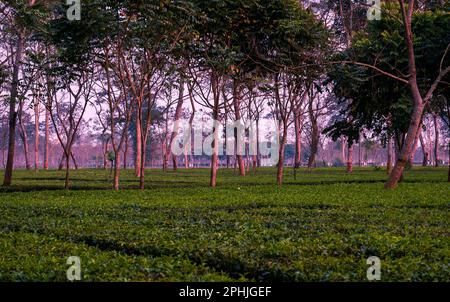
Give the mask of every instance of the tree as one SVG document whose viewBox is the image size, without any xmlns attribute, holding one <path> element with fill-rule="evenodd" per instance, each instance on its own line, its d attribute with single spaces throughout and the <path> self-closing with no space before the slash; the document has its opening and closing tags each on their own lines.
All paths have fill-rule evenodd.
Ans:
<svg viewBox="0 0 450 302">
<path fill-rule="evenodd" d="M 441 54 L 443 53 L 438 69 L 438 75 L 429 87 L 426 93 L 422 93 L 419 87 L 417 75 L 416 55 L 414 41 L 412 22 L 415 4 L 413 0 L 408 0 L 408 7 L 406 8 L 403 0 L 399 0 L 401 15 L 403 20 L 403 24 L 405 32 L 405 39 L 408 51 L 408 66 L 409 72 L 408 83 L 413 99 L 413 110 L 407 135 L 404 146 L 396 163 L 386 184 L 386 188 L 395 188 L 401 176 L 406 163 L 412 152 L 414 143 L 418 134 L 423 112 L 426 105 L 430 102 L 437 87 L 443 79 L 450 71 L 450 65 L 443 65 L 447 56 L 450 45 L 449 32 L 444 33 L 447 37 L 446 41 L 447 45 Z M 449 20 L 447 14 L 447 22 Z M 449 59 L 445 61 L 448 63 Z"/>
<path fill-rule="evenodd" d="M 67 79 L 61 83 L 61 88 L 67 91 L 67 94 L 60 98 L 54 98 L 48 109 L 50 113 L 50 117 L 52 122 L 59 142 L 63 150 L 63 159 L 65 162 L 66 175 L 65 173 L 65 189 L 69 189 L 70 165 L 71 158 L 74 159 L 72 151 L 72 148 L 74 144 L 88 104 L 91 100 L 93 87 L 93 76 L 86 67 L 86 72 L 75 79 Z"/>
<path fill-rule="evenodd" d="M 9 14 L 9 18 L 15 23 L 12 26 L 12 31 L 14 36 L 12 40 L 15 41 L 15 52 L 12 64 L 12 72 L 9 105 L 9 120 L 8 155 L 3 183 L 4 186 L 10 186 L 12 182 L 13 168 L 14 164 L 15 142 L 17 115 L 16 107 L 19 96 L 18 88 L 19 84 L 20 71 L 22 67 L 22 61 L 26 45 L 26 40 L 29 33 L 28 27 L 33 20 L 34 14 L 40 11 L 41 7 L 35 7 L 35 0 L 31 0 L 29 1 L 10 1 L 6 2 L 6 7 L 2 10 L 8 14 Z"/>
<path fill-rule="evenodd" d="M 425 107 L 431 101 L 433 95 L 440 83 L 448 74 L 450 70 L 448 66 L 449 59 L 447 55 L 450 41 L 448 33 L 448 14 L 438 11 L 433 13 L 423 12 L 414 12 L 414 4 L 411 0 L 406 7 L 403 1 L 399 1 L 397 6 L 391 4 L 385 6 L 385 17 L 380 21 L 374 21 L 370 22 L 366 33 L 358 34 L 354 43 L 347 55 L 349 59 L 340 59 L 345 64 L 349 64 L 353 66 L 340 66 L 337 76 L 341 78 L 342 87 L 338 89 L 342 93 L 355 96 L 351 105 L 348 109 L 352 117 L 352 124 L 344 120 L 338 122 L 334 125 L 334 129 L 340 129 L 335 134 L 344 132 L 356 139 L 360 126 L 364 125 L 371 129 L 375 129 L 380 133 L 383 129 L 392 132 L 392 125 L 396 125 L 394 129 L 404 130 L 405 136 L 397 134 L 396 145 L 398 152 L 397 161 L 386 184 L 386 188 L 394 188 L 403 174 L 403 171 L 413 152 Z M 356 86 L 372 93 L 368 98 L 361 90 L 357 91 Z M 370 99 L 376 99 L 377 103 L 368 104 Z M 416 65 L 416 56 L 427 60 L 420 60 Z M 393 70 L 392 74 L 384 70 Z M 344 79 L 350 74 L 350 78 Z M 401 55 L 407 53 L 406 57 Z"/>
</svg>

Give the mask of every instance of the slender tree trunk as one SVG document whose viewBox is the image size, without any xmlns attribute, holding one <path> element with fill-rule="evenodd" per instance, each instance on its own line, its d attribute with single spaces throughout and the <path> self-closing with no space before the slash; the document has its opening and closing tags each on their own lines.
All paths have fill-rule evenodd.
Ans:
<svg viewBox="0 0 450 302">
<path fill-rule="evenodd" d="M 280 143 L 279 154 L 279 159 L 277 169 L 277 182 L 278 186 L 282 186 L 283 182 L 284 167 L 285 155 L 285 148 L 287 140 L 287 123 L 283 121 L 283 136 Z"/>
<path fill-rule="evenodd" d="M 393 161 L 392 154 L 393 148 L 392 143 L 392 139 L 393 138 L 389 137 L 387 145 L 387 174 L 390 174 L 392 170 L 392 165 Z"/>
<path fill-rule="evenodd" d="M 353 173 L 353 150 L 354 148 L 352 143 L 351 145 L 350 141 L 348 147 L 347 165 L 347 173 Z"/>
<path fill-rule="evenodd" d="M 124 159 L 123 160 L 123 169 L 126 170 L 127 168 L 128 149 L 129 148 L 128 141 L 129 143 L 128 130 L 127 133 L 124 135 L 126 136 L 125 139 L 125 145 L 123 155 Z"/>
<path fill-rule="evenodd" d="M 317 121 L 316 117 L 315 119 L 312 103 L 312 99 L 309 106 L 309 113 L 311 124 L 312 129 L 311 136 L 311 148 L 310 156 L 308 162 L 308 169 L 311 170 L 314 165 L 316 160 L 316 156 L 318 152 L 319 136 L 319 131 Z"/>
<path fill-rule="evenodd" d="M 35 120 L 35 144 L 34 152 L 35 168 L 36 173 L 39 169 L 39 101 L 38 99 L 34 101 Z"/>
<path fill-rule="evenodd" d="M 5 153 L 5 148 L 2 148 L 2 163 L 4 170 L 6 166 L 5 158 L 6 160 Z M 6 136 L 4 138 L 6 141 Z"/>
<path fill-rule="evenodd" d="M 448 181 L 450 184 L 450 142 L 448 145 L 448 154 L 449 158 L 448 163 Z"/>
<path fill-rule="evenodd" d="M 361 140 L 359 137 L 358 146 L 358 165 L 361 169 L 362 165 L 362 151 L 361 144 Z"/>
<path fill-rule="evenodd" d="M 6 149 L 4 145 L 2 145 L 2 161 L 3 169 L 5 169 L 6 165 L 5 149 Z M 4 142 L 6 142 L 7 136 L 6 130 L 3 134 L 2 138 Z"/>
<path fill-rule="evenodd" d="M 75 157 L 72 151 L 70 153 L 72 161 L 73 161 L 74 167 L 77 171 L 79 168 Z"/>
<path fill-rule="evenodd" d="M 168 165 L 168 161 L 169 153 L 167 145 L 167 136 L 162 140 L 161 145 L 163 156 L 163 172 L 167 172 Z"/>
<path fill-rule="evenodd" d="M 61 157 L 58 167 L 58 171 L 62 171 L 64 167 L 66 157 L 64 152 L 63 155 Z"/>
<path fill-rule="evenodd" d="M 52 104 L 53 89 L 50 76 L 46 73 L 46 95 L 45 118 L 45 127 L 44 150 L 44 159 L 43 166 L 44 170 L 48 170 L 49 168 L 49 155 L 50 157 L 49 150 L 50 128 L 50 118 L 51 120 L 49 108 L 51 108 Z M 49 56 L 49 52 L 47 46 L 46 48 L 46 54 L 48 58 Z M 50 68 L 50 64 L 46 67 Z"/>
<path fill-rule="evenodd" d="M 240 121 L 241 119 L 240 105 L 241 101 L 241 89 L 240 84 L 238 80 L 234 80 L 233 87 L 233 102 L 235 113 L 235 117 L 236 121 Z M 242 146 L 238 146 L 238 136 L 238 132 L 236 128 L 235 130 L 235 143 L 237 147 L 238 152 L 236 154 L 238 164 L 239 168 L 240 176 L 245 176 L 245 166 L 242 154 L 239 154 Z"/>
<path fill-rule="evenodd" d="M 176 155 L 172 154 L 172 160 L 173 170 L 176 171 L 178 170 L 178 157 Z M 171 152 L 170 150 L 169 152 Z"/>
<path fill-rule="evenodd" d="M 140 124 L 141 130 L 142 135 L 140 136 L 141 146 L 141 155 L 140 160 L 141 158 L 140 167 L 140 177 L 139 175 L 140 183 L 140 189 L 143 190 L 145 189 L 145 170 L 147 162 L 147 152 L 148 134 L 151 123 L 151 116 L 150 112 L 151 108 L 152 105 L 148 104 L 147 120 L 144 128 L 144 124 Z M 141 116 L 142 111 L 139 115 Z"/>
<path fill-rule="evenodd" d="M 227 131 L 227 120 L 225 120 L 224 134 L 225 138 L 224 143 L 224 149 L 226 153 L 226 160 L 225 158 L 226 164 L 226 169 L 229 169 L 230 167 L 230 157 L 227 151 L 228 146 Z M 228 114 L 225 114 L 225 119 L 227 115 Z"/>
<path fill-rule="evenodd" d="M 63 170 L 64 166 L 65 166 L 66 156 L 65 152 L 63 152 L 58 168 L 59 171 Z M 70 164 L 70 159 L 71 159 L 74 165 L 74 167 L 77 171 L 79 169 L 78 165 L 72 151 L 70 151 L 69 166 Z M 106 169 L 106 165 L 104 168 Z"/>
<path fill-rule="evenodd" d="M 193 166 L 195 164 L 194 151 L 194 133 L 193 124 L 196 110 L 195 109 L 195 104 L 194 106 L 193 101 L 191 98 L 192 106 L 192 112 L 189 121 L 189 129 L 190 133 L 188 138 L 190 143 L 191 144 L 185 144 L 186 149 L 185 150 L 185 168 L 188 169 L 190 168 L 190 163 L 191 161 Z M 189 92 L 190 98 L 191 96 L 191 92 Z M 188 153 L 189 154 L 191 155 L 189 157 Z"/>
<path fill-rule="evenodd" d="M 181 77 L 180 82 L 179 93 L 177 105 L 175 112 L 174 119 L 175 123 L 174 124 L 173 129 L 170 140 L 169 149 L 169 153 L 171 153 L 172 147 L 176 136 L 177 136 L 179 129 L 179 120 L 181 117 L 184 101 L 184 81 Z M 178 160 L 176 155 L 172 154 L 173 169 L 175 172 L 178 168 Z"/>
<path fill-rule="evenodd" d="M 301 165 L 301 151 L 302 153 L 301 146 L 301 136 L 302 132 L 301 125 L 301 116 L 296 112 L 294 113 L 295 131 L 295 161 L 294 168 L 298 169 Z"/>
<path fill-rule="evenodd" d="M 256 122 L 257 144 L 257 167 L 260 168 L 261 166 L 261 158 L 260 141 L 260 134 L 259 117 Z"/>
<path fill-rule="evenodd" d="M 141 139 L 142 135 L 141 134 L 142 130 L 141 127 L 142 127 L 140 118 L 138 112 L 136 119 L 136 140 L 135 161 L 135 173 L 136 177 L 140 177 L 141 172 L 142 152 L 142 146 Z"/>
<path fill-rule="evenodd" d="M 215 123 L 213 131 L 214 131 L 214 135 L 213 146 L 212 145 L 213 152 L 211 160 L 211 171 L 210 186 L 214 188 L 217 186 L 218 161 L 219 161 L 218 153 L 219 149 L 219 131 L 217 131 L 217 127 L 219 127 L 218 122 L 219 113 L 218 110 L 218 99 L 213 113 L 214 119 L 214 123 Z"/>
<path fill-rule="evenodd" d="M 113 189 L 117 191 L 119 190 L 120 169 L 121 162 L 120 155 L 121 157 L 121 152 L 119 149 L 118 152 L 115 152 L 114 172 L 114 178 L 113 185 Z"/>
<path fill-rule="evenodd" d="M 214 97 L 213 116 L 214 124 L 213 131 L 214 139 L 212 145 L 213 152 L 211 159 L 211 167 L 210 186 L 214 188 L 217 186 L 218 161 L 219 160 L 218 156 L 219 146 L 219 133 L 218 129 L 219 125 L 218 126 L 219 120 L 219 105 L 220 100 L 219 91 L 220 91 L 219 86 L 219 79 L 213 71 L 211 78 L 211 86 L 213 93 Z"/>
<path fill-rule="evenodd" d="M 45 114 L 45 129 L 44 148 L 44 167 L 43 165 L 44 170 L 48 170 L 49 168 L 49 144 L 50 124 L 50 113 L 48 109 L 46 107 Z M 51 96 L 49 96 L 47 102 L 47 106 L 50 106 L 51 102 Z"/>
<path fill-rule="evenodd" d="M 66 169 L 65 180 L 65 189 L 68 190 L 70 186 L 69 182 L 70 170 L 70 155 L 68 155 L 70 151 L 68 153 L 66 150 L 65 155 L 65 165 Z"/>
<path fill-rule="evenodd" d="M 18 113 L 19 125 L 20 129 L 19 130 L 23 145 L 24 151 L 25 162 L 26 166 L 26 170 L 31 170 L 31 168 L 29 156 L 29 150 L 28 137 L 27 133 L 26 128 L 23 122 L 23 101 L 20 101 L 19 104 L 19 115 Z"/>
<path fill-rule="evenodd" d="M 141 160 L 139 165 L 140 169 L 139 173 L 140 185 L 140 189 L 143 190 L 145 189 L 145 170 L 146 160 L 145 162 L 146 156 L 146 141 L 143 139 L 141 139 L 141 149 L 142 153 L 140 159 Z"/>
<path fill-rule="evenodd" d="M 107 156 L 109 141 L 109 139 L 103 142 L 103 147 L 102 151 L 103 155 L 103 169 L 106 170 L 107 168 L 107 163 L 108 161 Z"/>
<path fill-rule="evenodd" d="M 9 115 L 9 128 L 8 149 L 8 153 L 6 166 L 3 184 L 5 186 L 10 186 L 12 182 L 13 169 L 14 165 L 15 140 L 16 128 L 17 115 L 16 108 L 16 104 L 18 96 L 19 72 L 22 62 L 23 51 L 24 45 L 24 33 L 19 31 L 16 50 L 15 56 L 15 60 L 13 68 L 13 74 L 11 86 Z"/>
<path fill-rule="evenodd" d="M 427 150 L 427 147 L 424 141 L 423 134 L 422 130 L 421 132 L 420 130 L 419 136 L 419 140 L 420 142 L 423 155 L 423 157 L 422 166 L 425 167 L 428 165 L 428 160 L 429 154 Z"/>
<path fill-rule="evenodd" d="M 436 114 L 433 115 L 434 129 L 435 138 L 434 145 L 434 153 L 435 163 L 435 167 L 439 167 L 440 162 L 439 155 L 439 151 L 440 139 L 439 141 L 440 135 L 440 130 L 439 125 L 438 118 Z"/>
<path fill-rule="evenodd" d="M 188 168 L 189 170 L 189 158 L 187 150 L 188 151 L 187 149 L 184 155 L 184 163 L 186 171 Z"/>
<path fill-rule="evenodd" d="M 225 163 L 226 169 L 229 169 L 230 165 L 230 157 L 227 151 L 228 145 L 227 133 L 228 127 L 228 118 L 227 105 L 225 105 L 225 115 L 224 113 L 225 120 L 224 125 L 223 134 L 225 138 L 224 142 L 225 158 Z"/>
</svg>

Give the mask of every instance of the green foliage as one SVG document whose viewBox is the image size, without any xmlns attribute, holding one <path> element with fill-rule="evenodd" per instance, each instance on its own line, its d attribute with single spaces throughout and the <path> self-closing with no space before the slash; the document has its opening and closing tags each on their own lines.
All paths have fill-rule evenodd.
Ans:
<svg viewBox="0 0 450 302">
<path fill-rule="evenodd" d="M 193 54 L 201 63 L 217 71 L 235 77 L 242 78 L 255 77 L 262 74 L 286 68 L 298 67 L 301 63 L 305 64 L 310 60 L 314 60 L 313 56 L 305 56 L 305 53 L 311 54 L 325 47 L 328 33 L 322 23 L 317 20 L 311 12 L 302 8 L 297 1 L 289 0 L 280 1 L 268 0 L 247 0 L 235 1 L 229 0 L 225 1 L 193 1 L 200 15 L 204 16 L 197 25 L 198 38 L 193 43 Z"/>
<path fill-rule="evenodd" d="M 406 133 L 408 128 L 412 109 L 412 97 L 407 85 L 396 80 L 381 74 L 370 68 L 353 64 L 338 64 L 331 69 L 329 75 L 333 84 L 333 91 L 338 98 L 341 106 L 340 114 L 346 119 L 339 119 L 329 128 L 324 131 L 334 138 L 344 135 L 355 141 L 359 138 L 359 131 L 364 128 L 372 130 L 375 135 L 386 137 Z M 367 29 L 356 34 L 351 48 L 336 55 L 335 61 L 354 61 L 368 64 L 406 79 L 409 71 L 404 28 L 399 21 L 401 17 L 397 5 L 386 4 L 382 20 L 369 22 Z M 450 42 L 450 12 L 436 11 L 415 12 L 412 22 L 419 84 L 424 96 L 438 74 L 445 51 Z M 450 56 L 447 55 L 442 62 L 442 66 L 450 66 Z M 437 94 L 444 89 L 448 89 L 448 85 L 442 84 L 438 89 Z"/>
<path fill-rule="evenodd" d="M 369 169 L 356 169 L 351 176 L 341 169 L 319 169 L 309 173 L 297 173 L 297 180 L 286 174 L 286 186 L 279 188 L 273 184 L 274 169 L 263 169 L 243 179 L 234 177 L 233 171 L 220 171 L 221 186 L 213 191 L 205 185 L 208 174 L 207 169 L 164 173 L 154 170 L 147 173 L 147 191 L 126 190 L 115 192 L 109 191 L 108 172 L 94 170 L 74 171 L 73 191 L 56 190 L 64 180 L 63 172 L 54 171 L 41 172 L 37 175 L 24 171 L 18 171 L 19 184 L 0 193 L 0 260 L 0 281 L 65 281 L 66 261 L 69 256 L 79 256 L 82 261 L 83 281 L 92 281 L 359 281 L 366 281 L 367 257 L 377 255 L 382 261 L 382 281 L 449 281 L 450 245 L 448 238 L 450 215 L 445 169 L 415 169 L 406 173 L 406 181 L 395 191 L 381 191 L 386 172 Z M 139 185 L 131 170 L 124 173 L 127 185 L 131 188 Z"/>
</svg>

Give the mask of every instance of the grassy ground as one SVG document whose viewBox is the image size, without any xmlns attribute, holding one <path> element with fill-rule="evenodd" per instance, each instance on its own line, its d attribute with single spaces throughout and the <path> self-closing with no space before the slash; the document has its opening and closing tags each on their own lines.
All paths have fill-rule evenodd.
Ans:
<svg viewBox="0 0 450 302">
<path fill-rule="evenodd" d="M 162 173 L 154 170 L 147 172 L 147 191 L 131 190 L 139 185 L 131 171 L 124 172 L 122 184 L 126 188 L 118 193 L 110 191 L 109 172 L 86 170 L 72 172 L 72 191 L 60 190 L 64 182 L 64 173 L 55 171 L 34 173 L 16 170 L 14 186 L 10 188 L 0 188 L 0 281 L 66 281 L 67 257 L 80 256 L 84 281 L 229 281 L 233 280 L 266 281 L 366 281 L 366 258 L 377 255 L 382 261 L 382 281 L 450 281 L 450 187 L 446 180 L 446 169 L 416 169 L 406 173 L 406 181 L 395 191 L 384 191 L 385 172 L 371 169 L 358 169 L 350 176 L 339 169 L 318 169 L 312 173 L 300 172 L 294 181 L 291 170 L 287 171 L 285 187 L 275 187 L 275 170 L 265 169 L 244 178 L 233 175 L 233 171 L 220 171 L 219 186 L 216 190 L 208 188 L 208 170 L 197 170 Z"/>
</svg>

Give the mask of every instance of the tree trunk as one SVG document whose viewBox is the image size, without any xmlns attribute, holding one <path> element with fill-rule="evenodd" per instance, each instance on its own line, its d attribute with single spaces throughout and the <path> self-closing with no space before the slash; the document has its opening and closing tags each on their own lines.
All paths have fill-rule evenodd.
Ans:
<svg viewBox="0 0 450 302">
<path fill-rule="evenodd" d="M 186 171 L 188 168 L 189 170 L 189 157 L 186 149 L 186 153 L 184 155 L 184 161 Z"/>
<path fill-rule="evenodd" d="M 70 165 L 70 155 L 68 155 L 70 151 L 69 152 L 65 151 L 65 165 L 66 169 L 65 182 L 65 189 L 68 190 L 69 188 L 69 183 Z"/>
<path fill-rule="evenodd" d="M 178 157 L 176 155 L 172 154 L 172 158 L 173 170 L 176 171 L 178 170 Z"/>
<path fill-rule="evenodd" d="M 407 136 L 403 134 L 401 135 L 396 135 L 396 138 L 394 144 L 394 148 L 395 152 L 392 154 L 395 154 L 395 160 L 393 160 L 394 164 L 400 156 L 401 151 L 404 144 L 405 136 Z M 404 178 L 403 171 L 399 181 L 399 182 L 403 182 Z M 392 169 L 391 172 L 392 174 Z"/>
<path fill-rule="evenodd" d="M 417 150 L 419 141 L 419 132 L 414 142 L 413 148 L 408 161 L 409 167 L 412 169 L 414 165 L 414 160 L 415 154 Z"/>
<path fill-rule="evenodd" d="M 219 125 L 218 126 L 219 121 L 220 99 L 219 90 L 220 92 L 219 83 L 219 79 L 214 71 L 211 76 L 211 87 L 213 92 L 214 98 L 214 104 L 212 112 L 214 125 L 213 126 L 213 133 L 214 137 L 212 145 L 213 152 L 211 160 L 211 169 L 210 182 L 210 186 L 214 188 L 217 186 L 218 160 L 219 142 L 219 133 L 218 129 Z"/>
<path fill-rule="evenodd" d="M 214 134 L 213 147 L 212 145 L 213 152 L 211 162 L 211 171 L 210 186 L 214 188 L 217 186 L 218 161 L 219 159 L 218 155 L 219 147 L 219 131 L 217 131 L 217 127 L 219 127 L 218 122 L 219 113 L 218 110 L 218 99 L 215 107 L 213 111 L 214 122 L 215 124 L 213 130 L 214 131 L 213 136 Z"/>
<path fill-rule="evenodd" d="M 235 117 L 236 121 L 240 121 L 241 119 L 240 107 L 241 99 L 241 89 L 240 84 L 238 80 L 234 80 L 233 87 L 233 102 L 235 113 Z M 238 164 L 240 175 L 241 176 L 245 176 L 245 166 L 243 158 L 243 155 L 238 153 L 243 153 L 240 151 L 242 146 L 238 146 L 238 133 L 237 129 L 234 129 L 235 137 L 235 142 L 238 152 L 237 150 L 236 156 Z"/>
<path fill-rule="evenodd" d="M 39 99 L 38 99 L 34 101 L 35 120 L 35 144 L 34 153 L 35 167 L 35 171 L 37 172 L 39 168 Z"/>
<path fill-rule="evenodd" d="M 414 48 L 412 28 L 411 25 L 411 18 L 410 14 L 407 14 L 402 1 L 399 1 L 402 9 L 403 18 L 406 34 L 406 41 L 408 49 L 409 73 L 410 74 L 409 81 L 409 85 L 413 98 L 413 110 L 407 135 L 401 152 L 386 184 L 385 183 L 385 188 L 390 189 L 396 188 L 398 183 L 402 176 L 406 164 L 411 155 L 419 130 L 422 120 L 423 113 L 425 105 L 417 83 L 417 73 Z M 410 6 L 415 4 L 410 0 Z M 413 6 L 408 9 L 412 11 Z"/>
<path fill-rule="evenodd" d="M 256 122 L 256 126 L 257 144 L 257 167 L 260 168 L 261 166 L 261 158 L 260 141 L 260 132 L 259 121 L 259 117 Z"/>
<path fill-rule="evenodd" d="M 450 184 L 450 144 L 449 142 L 448 147 L 449 158 L 448 167 L 448 181 Z"/>
<path fill-rule="evenodd" d="M 294 168 L 298 169 L 301 165 L 301 135 L 302 131 L 301 126 L 301 116 L 296 112 L 294 113 L 295 131 L 295 159 Z"/>
<path fill-rule="evenodd" d="M 145 170 L 147 162 L 147 151 L 146 153 L 147 147 L 149 130 L 151 123 L 151 115 L 150 111 L 152 106 L 149 101 L 146 118 L 147 118 L 147 120 L 145 126 L 145 128 L 143 124 L 138 124 L 141 129 L 141 133 L 140 140 L 141 144 L 140 169 L 139 175 L 140 183 L 140 189 L 143 190 L 145 189 Z M 137 114 L 142 117 L 142 111 Z M 139 120 L 142 122 L 142 119 Z"/>
<path fill-rule="evenodd" d="M 24 44 L 24 33 L 20 32 L 18 35 L 17 46 L 15 56 L 15 60 L 13 68 L 13 74 L 11 86 L 9 116 L 9 128 L 8 149 L 8 153 L 6 166 L 3 184 L 5 186 L 10 186 L 12 182 L 13 169 L 14 163 L 15 140 L 16 128 L 17 115 L 16 108 L 16 103 L 18 96 L 19 75 L 19 71 L 21 66 Z"/>
<path fill-rule="evenodd" d="M 108 163 L 107 155 L 108 151 L 109 139 L 105 141 L 104 140 L 102 148 L 103 158 L 103 169 L 106 170 L 107 168 L 107 161 Z"/>
<path fill-rule="evenodd" d="M 411 155 L 414 145 L 415 140 L 420 126 L 424 107 L 422 101 L 415 101 L 415 103 L 408 132 L 402 149 L 399 155 L 396 163 L 384 188 L 391 189 L 396 188 L 398 183 L 402 176 L 405 166 Z M 418 94 L 418 88 L 417 91 Z"/>
<path fill-rule="evenodd" d="M 79 169 L 75 156 L 74 157 L 72 150 L 70 153 L 72 161 L 73 161 L 74 167 L 77 171 Z"/>
<path fill-rule="evenodd" d="M 439 167 L 440 162 L 439 157 L 439 146 L 440 144 L 439 139 L 440 133 L 438 118 L 436 114 L 433 114 L 435 140 L 434 145 L 434 151 L 435 167 Z"/>
<path fill-rule="evenodd" d="M 145 169 L 146 161 L 145 163 L 146 155 L 145 157 L 146 151 L 146 142 L 145 140 L 141 138 L 141 148 L 142 154 L 141 152 L 140 160 L 141 160 L 139 165 L 140 171 L 139 169 L 140 188 L 142 190 L 146 189 L 145 188 Z"/>
<path fill-rule="evenodd" d="M 22 141 L 24 150 L 24 154 L 26 167 L 26 170 L 31 170 L 31 168 L 29 156 L 29 150 L 28 137 L 27 133 L 26 128 L 23 122 L 23 101 L 19 101 L 19 111 L 18 115 L 19 123 L 20 130 L 19 128 L 20 137 Z"/>
<path fill-rule="evenodd" d="M 5 158 L 6 160 L 5 153 L 5 147 L 6 146 L 2 145 L 2 161 L 3 169 L 5 169 L 6 165 L 6 163 Z M 7 137 L 7 133 L 5 130 L 2 136 L 3 141 L 6 142 Z"/>
<path fill-rule="evenodd" d="M 392 165 L 393 161 L 392 154 L 393 148 L 392 143 L 392 139 L 393 138 L 389 137 L 387 145 L 387 174 L 390 174 L 392 170 Z"/>
<path fill-rule="evenodd" d="M 47 104 L 45 112 L 45 132 L 44 153 L 44 163 L 43 168 L 46 170 L 50 169 L 49 168 L 49 146 L 50 126 L 50 112 L 48 108 L 50 108 L 52 103 L 52 96 L 50 83 L 50 79 L 47 75 Z"/>
<path fill-rule="evenodd" d="M 353 173 L 353 143 L 352 145 L 349 141 L 348 149 L 347 164 L 347 173 Z"/>
<path fill-rule="evenodd" d="M 194 134 L 193 123 L 195 116 L 195 107 L 192 103 L 192 111 L 191 116 L 189 122 L 189 131 L 190 131 L 188 139 L 189 139 L 189 144 L 185 144 L 185 168 L 189 170 L 191 160 L 194 165 Z M 192 157 L 189 157 L 189 153 L 190 155 Z"/>
<path fill-rule="evenodd" d="M 345 153 L 346 147 L 346 141 L 344 137 L 342 138 L 341 139 L 341 157 L 343 165 L 347 161 L 346 158 L 346 151 Z"/>
<path fill-rule="evenodd" d="M 308 169 L 311 170 L 314 165 L 316 160 L 316 156 L 318 152 L 319 136 L 319 131 L 317 121 L 316 117 L 315 119 L 312 103 L 312 99 L 310 102 L 309 109 L 309 113 L 311 124 L 312 129 L 311 136 L 311 148 L 310 156 L 308 162 Z"/>
<path fill-rule="evenodd" d="M 123 165 L 123 169 L 126 170 L 127 168 L 128 149 L 129 146 L 128 145 L 129 140 L 128 137 L 128 129 L 126 134 L 125 132 L 125 144 L 123 158 L 124 156 Z"/>
<path fill-rule="evenodd" d="M 228 145 L 227 133 L 228 127 L 228 117 L 227 119 L 228 114 L 226 110 L 224 116 L 225 116 L 224 131 L 224 136 L 225 138 L 224 143 L 225 157 L 225 161 L 226 169 L 229 169 L 230 167 L 230 157 L 227 151 Z M 227 108 L 226 104 L 225 107 L 226 108 Z"/>
<path fill-rule="evenodd" d="M 135 175 L 136 177 L 140 177 L 141 172 L 142 152 L 142 146 L 141 139 L 142 135 L 141 134 L 142 131 L 141 126 L 142 128 L 141 121 L 139 115 L 139 113 L 137 113 L 136 122 L 136 140 L 135 161 Z"/>
<path fill-rule="evenodd" d="M 422 151 L 423 153 L 423 157 L 422 166 L 425 167 L 428 165 L 428 161 L 429 153 L 428 153 L 426 144 L 425 144 L 422 131 L 420 131 L 419 135 L 419 139 L 421 146 Z"/>
<path fill-rule="evenodd" d="M 362 149 L 361 138 L 360 136 L 358 143 L 358 165 L 361 169 L 362 165 Z"/>
<path fill-rule="evenodd" d="M 161 145 L 163 156 L 163 172 L 167 172 L 168 165 L 168 161 L 169 153 L 167 145 L 167 136 L 162 140 Z"/>
<path fill-rule="evenodd" d="M 6 166 L 5 157 L 5 148 L 2 148 L 2 163 L 4 170 Z M 6 142 L 6 135 L 3 137 Z"/>
<path fill-rule="evenodd" d="M 211 161 L 211 171 L 210 182 L 210 186 L 214 188 L 217 186 L 217 181 L 218 163 L 218 155 L 214 153 L 213 153 Z M 215 150 L 215 147 L 214 148 Z"/>
<path fill-rule="evenodd" d="M 282 186 L 283 182 L 284 167 L 285 155 L 285 148 L 287 140 L 287 125 L 284 121 L 283 124 L 283 136 L 280 143 L 279 154 L 279 159 L 277 169 L 277 182 L 278 186 Z"/>
<path fill-rule="evenodd" d="M 121 151 L 119 149 L 118 152 L 115 152 L 114 172 L 114 178 L 113 185 L 113 189 L 117 191 L 119 190 L 120 169 L 120 156 Z"/>
<path fill-rule="evenodd" d="M 66 157 L 64 152 L 63 155 L 62 154 L 60 162 L 58 166 L 58 171 L 62 171 L 64 167 Z"/>
<path fill-rule="evenodd" d="M 179 129 L 179 120 L 181 116 L 184 102 L 184 81 L 182 77 L 181 76 L 180 83 L 178 101 L 177 106 L 175 112 L 174 119 L 175 123 L 174 124 L 173 129 L 170 140 L 169 151 L 172 155 L 173 169 L 175 172 L 178 168 L 177 156 L 176 155 L 172 153 L 172 148 L 175 138 L 178 133 Z"/>
</svg>

